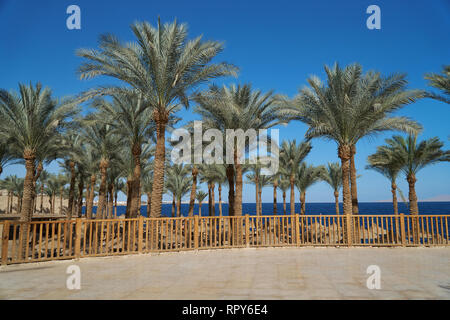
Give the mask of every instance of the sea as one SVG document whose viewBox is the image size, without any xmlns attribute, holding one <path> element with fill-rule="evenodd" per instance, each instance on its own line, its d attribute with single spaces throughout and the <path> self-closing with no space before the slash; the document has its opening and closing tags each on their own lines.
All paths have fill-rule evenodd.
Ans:
<svg viewBox="0 0 450 320">
<path fill-rule="evenodd" d="M 392 203 L 386 202 L 359 202 L 359 214 L 374 214 L 378 215 L 387 214 L 393 214 L 393 207 Z M 418 202 L 420 214 L 445 215 L 450 215 L 450 202 Z M 306 203 L 306 214 L 315 215 L 335 215 L 335 202 L 332 203 Z M 243 203 L 242 214 L 256 215 L 256 203 Z M 262 203 L 262 215 L 273 215 L 273 203 Z M 162 215 L 168 217 L 172 217 L 172 204 L 162 204 Z M 189 209 L 189 203 L 181 203 L 181 216 L 187 216 Z M 408 214 L 408 209 L 405 203 L 400 202 L 398 205 L 400 213 Z M 209 215 L 207 203 L 203 203 L 201 215 L 205 217 Z M 126 206 L 117 206 L 117 212 L 118 216 L 125 214 Z M 222 215 L 228 216 L 228 204 L 222 203 Z M 277 203 L 277 215 L 283 214 L 283 203 Z M 147 217 L 147 205 L 141 206 L 141 215 Z M 300 203 L 295 203 L 295 212 L 300 213 Z M 286 214 L 290 214 L 290 205 L 288 201 L 286 205 Z M 215 215 L 219 215 L 219 204 L 215 204 Z M 198 215 L 198 204 L 195 204 L 194 210 L 194 214 Z M 342 202 L 340 205 L 340 213 L 343 213 Z M 96 213 L 96 206 L 92 210 Z M 83 214 L 85 211 L 85 207 L 83 207 Z"/>
</svg>

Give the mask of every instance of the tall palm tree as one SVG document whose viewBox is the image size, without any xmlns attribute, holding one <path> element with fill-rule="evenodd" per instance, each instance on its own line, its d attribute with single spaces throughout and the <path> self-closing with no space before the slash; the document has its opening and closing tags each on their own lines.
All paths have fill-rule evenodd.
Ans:
<svg viewBox="0 0 450 320">
<path fill-rule="evenodd" d="M 396 180 L 400 172 L 401 168 L 401 163 L 395 160 L 395 150 L 389 148 L 383 147 L 378 147 L 377 152 L 373 154 L 368 157 L 368 161 L 369 165 L 366 166 L 366 169 L 370 169 L 378 172 L 387 178 L 391 183 L 391 189 L 393 202 L 394 214 L 398 215 L 397 189 Z"/>
<path fill-rule="evenodd" d="M 153 187 L 153 177 L 151 173 L 147 173 L 149 174 L 145 175 L 142 181 L 142 188 L 147 197 L 147 218 L 150 214 L 151 204 L 151 195 Z"/>
<path fill-rule="evenodd" d="M 86 123 L 83 129 L 82 134 L 85 140 L 99 156 L 98 163 L 98 167 L 100 171 L 100 181 L 99 194 L 96 217 L 98 219 L 102 219 L 105 215 L 106 210 L 107 176 L 107 170 L 110 165 L 110 162 L 115 158 L 117 147 L 121 142 L 119 136 L 115 135 L 111 126 L 96 120 L 99 115 L 94 115 L 86 119 Z"/>
<path fill-rule="evenodd" d="M 241 130 L 245 132 L 250 129 L 256 131 L 269 128 L 286 121 L 280 121 L 278 115 L 278 107 L 274 102 L 271 91 L 265 94 L 258 90 L 253 90 L 250 84 L 234 86 L 236 85 L 219 87 L 215 86 L 210 86 L 209 90 L 197 94 L 194 99 L 199 104 L 194 111 L 202 116 L 203 126 L 208 129 L 211 128 L 217 129 L 223 133 L 226 138 L 227 135 L 232 138 L 226 130 Z M 248 148 L 240 148 L 235 142 L 234 138 L 228 141 L 229 145 L 228 148 L 233 151 L 233 163 L 227 163 L 227 175 L 229 187 L 229 196 L 228 198 L 230 215 L 242 216 L 242 209 L 243 165 L 245 158 L 245 152 L 255 148 L 257 146 L 248 146 Z M 223 145 L 227 146 L 227 141 L 223 141 Z"/>
<path fill-rule="evenodd" d="M 311 165 L 308 166 L 304 161 L 298 167 L 296 174 L 296 179 L 295 183 L 298 190 L 300 194 L 301 214 L 304 215 L 306 210 L 305 209 L 306 204 L 305 201 L 306 193 L 307 189 L 316 183 L 320 181 L 324 174 L 325 168 L 322 166 L 315 167 Z"/>
<path fill-rule="evenodd" d="M 247 183 L 250 183 L 255 185 L 256 208 L 256 214 L 261 216 L 262 212 L 262 200 L 261 196 L 263 187 L 270 185 L 272 182 L 271 177 L 263 174 L 261 164 L 258 163 L 254 165 L 249 165 L 250 173 L 246 175 L 247 179 L 248 179 Z"/>
<path fill-rule="evenodd" d="M 335 202 L 335 209 L 337 216 L 339 213 L 339 190 L 341 189 L 342 185 L 342 172 L 340 164 L 336 162 L 331 163 L 329 162 L 323 173 L 322 180 L 323 180 L 332 188 L 334 192 Z"/>
<path fill-rule="evenodd" d="M 132 156 L 133 164 L 133 170 L 130 182 L 130 196 L 131 200 L 130 207 L 130 215 L 134 217 L 138 215 L 140 182 L 141 176 L 141 161 L 142 147 L 144 143 L 154 139 L 155 125 L 152 116 L 152 109 L 144 94 L 135 89 L 124 89 L 120 88 L 110 93 L 112 101 L 110 102 L 104 99 L 95 99 L 93 103 L 94 107 L 99 110 L 99 120 L 111 126 L 113 133 L 121 137 L 125 140 Z"/>
<path fill-rule="evenodd" d="M 214 191 L 216 182 L 222 178 L 218 170 L 219 165 L 211 164 L 209 165 L 205 164 L 200 167 L 200 174 L 201 176 L 200 181 L 207 184 L 208 188 L 208 204 L 209 204 L 208 208 L 210 216 L 215 216 L 215 195 Z"/>
<path fill-rule="evenodd" d="M 60 135 L 62 131 L 67 124 L 67 120 L 75 115 L 78 110 L 76 103 L 72 100 L 63 100 L 59 101 L 51 97 L 51 92 L 49 88 L 42 88 L 41 84 L 37 82 L 36 86 L 19 84 L 19 93 L 11 92 L 4 90 L 0 90 L 0 140 L 6 141 L 11 148 L 11 152 L 17 158 L 23 159 L 25 162 L 26 173 L 25 177 L 21 213 L 21 221 L 31 221 L 32 211 L 32 203 L 35 191 L 36 175 L 36 160 L 42 151 L 59 145 Z M 24 252 L 26 245 L 26 238 L 21 246 L 21 250 Z"/>
<path fill-rule="evenodd" d="M 40 197 L 41 195 L 40 204 L 40 211 L 39 211 L 42 215 L 43 211 L 43 198 L 44 194 L 45 186 L 47 182 L 50 177 L 50 175 L 47 170 L 43 170 L 40 175 L 39 177 L 40 185 Z"/>
<path fill-rule="evenodd" d="M 442 95 L 431 92 L 427 93 L 427 97 L 429 97 L 441 101 L 445 102 L 450 105 L 450 65 L 443 66 L 442 74 L 431 73 L 425 74 L 425 79 L 429 81 L 429 85 L 442 91 Z"/>
<path fill-rule="evenodd" d="M 291 215 L 295 215 L 295 193 L 294 195 L 295 188 L 295 178 L 298 168 L 300 164 L 310 152 L 312 148 L 311 144 L 308 142 L 303 142 L 297 145 L 295 138 L 294 140 L 290 141 L 283 141 L 281 146 L 280 157 L 280 169 L 282 173 L 289 177 L 290 185 L 290 211 Z"/>
<path fill-rule="evenodd" d="M 336 63 L 333 68 L 325 67 L 328 82 L 324 84 L 315 76 L 308 79 L 310 87 L 302 89 L 299 95 L 292 100 L 281 99 L 285 104 L 284 115 L 292 119 L 300 120 L 309 126 L 305 136 L 309 139 L 320 137 L 337 142 L 338 148 L 338 155 L 341 160 L 343 183 L 343 200 L 344 214 L 358 213 L 356 190 L 356 170 L 354 163 L 357 142 L 361 139 L 384 131 L 397 130 L 415 134 L 422 128 L 418 123 L 408 118 L 392 116 L 392 113 L 424 96 L 424 91 L 406 89 L 407 82 L 404 74 L 395 74 L 384 77 L 380 73 L 371 71 L 363 74 L 361 64 L 352 64 L 343 69 Z M 349 176 L 351 181 L 352 189 L 350 190 Z"/>
<path fill-rule="evenodd" d="M 409 206 L 411 215 L 418 215 L 419 211 L 415 186 L 417 180 L 416 176 L 419 171 L 425 167 L 439 162 L 450 161 L 450 150 L 442 150 L 443 144 L 437 137 L 432 138 L 418 142 L 417 139 L 417 135 L 410 135 L 406 138 L 396 135 L 389 139 L 385 140 L 387 145 L 379 147 L 377 153 L 389 153 L 393 158 L 385 158 L 386 163 L 393 161 L 400 167 L 402 172 L 405 174 L 409 187 Z M 384 163 L 380 161 L 379 163 Z"/>
<path fill-rule="evenodd" d="M 198 201 L 199 205 L 199 211 L 198 215 L 201 216 L 202 203 L 208 194 L 202 191 L 203 190 L 198 190 L 200 191 L 197 191 L 196 196 L 196 200 Z"/>
<path fill-rule="evenodd" d="M 100 36 L 100 50 L 80 49 L 76 53 L 87 60 L 79 69 L 82 78 L 91 78 L 104 75 L 118 79 L 128 84 L 144 95 L 152 109 L 152 118 L 156 125 L 157 142 L 154 168 L 154 178 L 156 182 L 152 194 L 152 208 L 151 217 L 160 217 L 164 180 L 165 154 L 165 132 L 170 115 L 177 110 L 180 103 L 189 107 L 190 91 L 201 84 L 218 77 L 236 74 L 237 69 L 233 66 L 226 63 L 211 63 L 212 59 L 223 50 L 223 44 L 213 41 L 203 41 L 200 36 L 192 40 L 188 40 L 187 26 L 176 21 L 170 24 L 161 24 L 158 18 L 158 23 L 155 28 L 146 22 L 137 22 L 130 26 L 138 42 L 123 44 L 114 36 L 110 34 Z M 111 88 L 102 87 L 91 91 L 84 96 L 88 99 L 94 95 L 109 93 Z"/>
<path fill-rule="evenodd" d="M 278 188 L 282 191 L 283 205 L 283 214 L 286 214 L 286 194 L 287 190 L 291 187 L 290 180 L 290 178 L 284 175 L 281 175 L 279 185 L 278 183 Z"/>
<path fill-rule="evenodd" d="M 181 164 L 179 165 L 175 165 L 168 167 L 166 179 L 166 187 L 173 195 L 175 201 L 176 199 L 177 216 L 181 216 L 181 201 L 184 196 L 190 192 L 191 186 L 191 181 L 188 176 L 190 171 L 188 166 L 185 166 Z"/>
</svg>

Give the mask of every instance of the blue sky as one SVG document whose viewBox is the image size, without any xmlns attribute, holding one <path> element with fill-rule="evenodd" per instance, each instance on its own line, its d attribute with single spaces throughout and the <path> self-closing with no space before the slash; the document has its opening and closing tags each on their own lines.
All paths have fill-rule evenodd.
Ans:
<svg viewBox="0 0 450 320">
<path fill-rule="evenodd" d="M 217 58 L 240 66 L 239 79 L 219 79 L 216 83 L 247 82 L 264 91 L 273 89 L 277 92 L 292 96 L 305 84 L 307 77 L 314 74 L 324 78 L 323 64 L 331 65 L 336 61 L 343 65 L 358 61 L 366 70 L 374 69 L 384 73 L 407 72 L 410 88 L 427 88 L 423 75 L 427 72 L 440 72 L 442 64 L 450 64 L 450 2 L 443 0 L 419 1 L 281 1 L 142 1 L 133 0 L 123 1 L 22 1 L 0 0 L 0 88 L 16 90 L 19 82 L 39 81 L 52 88 L 56 96 L 72 95 L 99 84 L 112 83 L 111 79 L 103 78 L 81 82 L 75 72 L 82 60 L 74 55 L 75 49 L 83 47 L 96 48 L 99 33 L 111 32 L 126 42 L 134 40 L 129 25 L 136 20 L 147 20 L 154 25 L 159 15 L 163 21 L 171 21 L 175 18 L 188 24 L 191 38 L 203 34 L 203 38 L 224 41 L 226 50 Z M 389 182 L 377 173 L 364 170 L 367 157 L 392 133 L 387 133 L 372 139 L 360 141 L 357 146 L 356 166 L 361 177 L 358 182 L 359 201 L 374 201 L 390 199 Z M 445 142 L 445 149 L 450 147 L 448 124 L 450 117 L 450 106 L 427 99 L 404 108 L 398 113 L 417 119 L 424 127 L 421 139 L 437 136 Z M 418 174 L 417 191 L 420 200 L 450 193 L 450 164 L 444 163 L 424 169 Z M 323 165 L 328 161 L 337 161 L 336 145 L 332 142 L 313 140 L 313 150 L 305 161 Z M 67 30 L 66 25 L 66 7 L 76 3 L 81 9 L 81 30 Z M 322 182 L 308 190 L 307 201 L 334 201 L 329 187 Z M 366 26 L 366 8 L 374 3 L 381 8 L 381 30 L 369 30 Z M 303 124 L 292 122 L 289 126 L 280 128 L 280 138 L 302 140 L 306 128 Z M 24 176 L 24 167 L 17 165 L 6 167 L 2 177 L 12 174 Z M 254 201 L 254 186 L 244 186 L 244 202 Z M 271 202 L 272 190 L 266 187 L 263 192 L 263 201 Z M 189 110 L 179 113 L 185 122 L 194 119 Z M 407 186 L 402 176 L 398 184 L 406 194 Z M 58 171 L 58 164 L 52 163 L 48 169 L 54 172 Z"/>
</svg>

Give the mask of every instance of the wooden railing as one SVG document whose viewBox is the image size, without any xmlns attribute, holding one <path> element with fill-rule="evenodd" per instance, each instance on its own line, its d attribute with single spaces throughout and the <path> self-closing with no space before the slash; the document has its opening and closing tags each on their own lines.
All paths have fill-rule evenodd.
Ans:
<svg viewBox="0 0 450 320">
<path fill-rule="evenodd" d="M 106 256 L 138 253 L 223 248 L 291 246 L 450 246 L 449 231 L 450 215 L 422 215 L 418 216 L 402 215 L 286 215 L 223 217 L 208 217 L 150 218 L 89 220 L 82 218 L 71 220 L 22 222 L 9 220 L 0 222 L 1 244 L 1 263 L 5 264 L 78 258 L 92 256 Z"/>
</svg>

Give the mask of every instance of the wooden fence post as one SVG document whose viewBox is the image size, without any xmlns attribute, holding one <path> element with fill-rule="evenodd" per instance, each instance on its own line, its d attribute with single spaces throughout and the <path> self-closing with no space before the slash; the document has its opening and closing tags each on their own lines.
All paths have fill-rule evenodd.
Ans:
<svg viewBox="0 0 450 320">
<path fill-rule="evenodd" d="M 1 261 L 2 265 L 6 265 L 8 261 L 8 253 L 9 233 L 10 225 L 9 221 L 5 221 L 4 225 L 3 223 L 2 240 L 2 254 Z"/>
<path fill-rule="evenodd" d="M 198 245 L 199 245 L 198 241 L 198 237 L 199 217 L 200 216 L 196 215 L 194 217 L 194 249 L 198 249 Z"/>
<path fill-rule="evenodd" d="M 141 253 L 143 248 L 143 242 L 144 224 L 144 219 L 142 215 L 140 217 L 139 215 L 138 226 L 138 252 Z"/>
<path fill-rule="evenodd" d="M 400 224 L 401 242 L 402 246 L 405 247 L 406 245 L 406 236 L 405 221 L 405 217 L 403 213 L 400 213 Z"/>
<path fill-rule="evenodd" d="M 248 248 L 250 245 L 250 241 L 249 237 L 250 235 L 250 221 L 249 216 L 247 213 L 245 216 L 245 235 L 246 247 Z"/>
<path fill-rule="evenodd" d="M 300 218 L 299 214 L 295 214 L 295 229 L 296 245 L 299 246 L 300 244 Z"/>
<path fill-rule="evenodd" d="M 76 259 L 80 258 L 81 254 L 80 255 L 81 239 L 81 232 L 82 222 L 81 218 L 76 218 L 75 233 L 75 257 Z"/>
<path fill-rule="evenodd" d="M 352 214 L 346 214 L 346 222 L 347 240 L 347 244 L 348 246 L 352 246 L 353 231 L 352 228 Z"/>
</svg>

